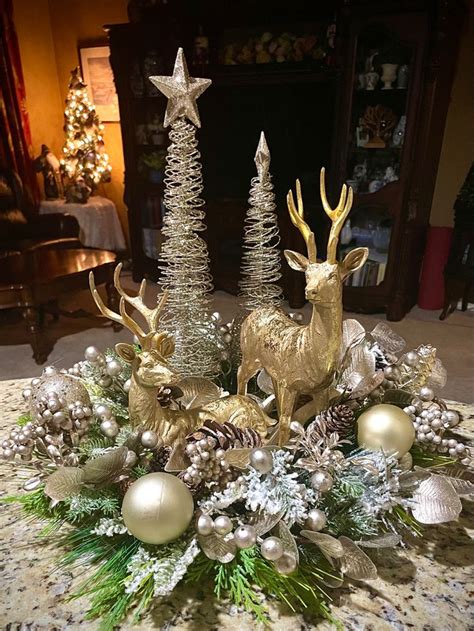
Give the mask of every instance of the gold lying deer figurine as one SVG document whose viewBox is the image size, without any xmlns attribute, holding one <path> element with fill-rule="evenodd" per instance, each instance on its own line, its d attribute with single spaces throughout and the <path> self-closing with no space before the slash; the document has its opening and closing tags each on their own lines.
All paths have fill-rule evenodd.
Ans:
<svg viewBox="0 0 474 631">
<path fill-rule="evenodd" d="M 157 332 L 159 318 L 165 304 L 167 296 L 165 291 L 154 310 L 149 308 L 144 304 L 146 281 L 142 281 L 138 295 L 134 297 L 128 295 L 121 286 L 120 275 L 122 264 L 118 264 L 114 273 L 114 284 L 120 296 L 119 313 L 114 312 L 105 305 L 96 288 L 92 271 L 89 277 L 90 288 L 95 302 L 100 311 L 105 317 L 126 327 L 138 338 L 142 349 L 138 354 L 132 344 L 118 343 L 115 348 L 118 355 L 132 366 L 131 386 L 129 392 L 129 416 L 132 425 L 155 431 L 166 446 L 173 446 L 183 441 L 186 435 L 202 425 L 207 420 L 214 420 L 220 423 L 228 421 L 241 428 L 246 427 L 253 428 L 265 439 L 269 425 L 274 425 L 275 421 L 266 415 L 256 402 L 244 396 L 235 395 L 219 398 L 201 407 L 182 410 L 162 408 L 157 398 L 159 388 L 163 386 L 173 386 L 179 384 L 180 376 L 169 365 L 167 360 L 174 352 L 174 339 L 167 334 Z M 146 334 L 140 326 L 126 311 L 125 303 L 132 305 L 144 318 L 150 331 Z"/>
<path fill-rule="evenodd" d="M 293 251 L 284 251 L 288 264 L 295 270 L 305 272 L 306 278 L 305 298 L 313 305 L 311 319 L 308 325 L 302 326 L 293 321 L 277 307 L 265 307 L 257 309 L 248 315 L 241 328 L 242 362 L 238 372 L 238 394 L 245 394 L 248 381 L 261 369 L 265 369 L 272 379 L 279 417 L 279 444 L 284 445 L 289 437 L 289 426 L 292 419 L 303 421 L 326 406 L 342 342 L 342 289 L 344 279 L 363 265 L 368 257 L 368 248 L 356 248 L 350 251 L 341 263 L 336 258 L 339 234 L 351 209 L 353 196 L 352 189 L 343 185 L 338 206 L 332 210 L 327 200 L 325 188 L 325 171 L 323 167 L 320 176 L 320 191 L 323 207 L 332 222 L 328 243 L 326 262 L 318 263 L 314 233 L 305 221 L 300 182 L 296 182 L 297 208 L 290 190 L 287 199 L 289 213 L 293 224 L 298 228 L 306 243 L 308 257 Z M 295 404 L 300 394 L 311 395 L 312 401 L 301 408 L 293 415 Z"/>
</svg>

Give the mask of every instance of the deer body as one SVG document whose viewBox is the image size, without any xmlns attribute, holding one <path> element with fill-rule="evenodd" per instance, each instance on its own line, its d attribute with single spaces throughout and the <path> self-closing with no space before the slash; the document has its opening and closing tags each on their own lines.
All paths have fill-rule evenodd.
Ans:
<svg viewBox="0 0 474 631">
<path fill-rule="evenodd" d="M 265 439 L 269 427 L 275 423 L 256 402 L 244 396 L 236 395 L 219 398 L 203 406 L 189 409 L 175 410 L 161 407 L 157 397 L 159 389 L 164 386 L 173 386 L 179 383 L 180 377 L 168 364 L 167 359 L 174 351 L 174 339 L 167 334 L 157 332 L 159 316 L 166 300 L 166 293 L 154 309 L 148 308 L 143 301 L 145 290 L 145 280 L 141 285 L 138 296 L 134 297 L 127 295 L 120 285 L 121 263 L 114 272 L 114 284 L 121 297 L 119 313 L 115 313 L 104 304 L 95 286 L 92 271 L 90 275 L 90 285 L 93 297 L 99 309 L 106 317 L 127 327 L 140 341 L 142 352 L 137 352 L 132 344 L 118 343 L 115 348 L 118 355 L 132 367 L 131 383 L 129 393 L 129 409 L 130 421 L 133 426 L 155 431 L 164 445 L 172 447 L 183 441 L 188 434 L 203 425 L 205 420 L 214 420 L 220 423 L 229 422 L 241 428 L 248 427 L 254 429 Z M 149 327 L 149 332 L 145 333 L 137 322 L 126 312 L 125 302 L 133 305 L 144 317 Z"/>
<path fill-rule="evenodd" d="M 238 395 L 222 397 L 201 407 L 181 410 L 163 408 L 157 398 L 159 388 L 163 385 L 172 385 L 179 382 L 176 373 L 166 368 L 161 377 L 157 379 L 159 385 L 150 386 L 143 382 L 141 374 L 139 355 L 132 360 L 132 371 L 131 384 L 129 392 L 129 409 L 130 421 L 133 426 L 155 431 L 162 440 L 164 445 L 172 447 L 187 435 L 202 426 L 206 420 L 213 420 L 221 423 L 227 421 L 240 428 L 251 427 L 265 437 L 268 427 L 274 424 L 274 420 L 267 416 L 257 403 L 247 397 Z M 125 345 L 118 344 L 117 352 L 123 357 L 126 352 Z"/>
<path fill-rule="evenodd" d="M 339 339 L 342 328 L 342 309 L 338 310 L 333 308 L 324 308 L 320 314 L 314 305 L 310 323 L 306 326 L 295 323 L 280 309 L 273 307 L 258 309 L 251 313 L 244 322 L 241 335 L 243 345 L 247 346 L 246 338 L 257 341 L 254 348 L 256 357 L 254 374 L 264 366 L 275 384 L 284 383 L 286 387 L 302 394 L 312 394 L 314 390 L 328 382 L 328 375 L 335 372 L 336 358 L 331 350 L 335 340 Z"/>
<path fill-rule="evenodd" d="M 260 308 L 249 314 L 241 328 L 242 363 L 238 373 L 238 392 L 244 395 L 249 379 L 261 369 L 265 369 L 272 379 L 276 398 L 279 417 L 279 443 L 284 446 L 289 437 L 289 428 L 297 398 L 302 394 L 311 395 L 312 402 L 297 411 L 296 420 L 307 420 L 309 411 L 314 414 L 326 405 L 338 358 L 342 337 L 342 288 L 344 279 L 364 264 L 368 254 L 367 248 L 357 248 L 349 252 L 342 263 L 336 261 L 337 238 L 352 205 L 352 189 L 348 194 L 344 185 L 338 206 L 333 211 L 327 202 L 325 192 L 323 168 L 321 172 L 321 196 L 324 209 L 333 222 L 329 238 L 327 261 L 321 263 L 317 261 L 314 235 L 303 219 L 303 206 L 300 187 L 297 181 L 298 210 L 296 209 L 291 191 L 288 196 L 288 206 L 292 222 L 298 227 L 304 238 L 308 249 L 308 258 L 296 252 L 285 251 L 285 256 L 291 268 L 305 273 L 306 279 L 305 297 L 313 305 L 311 319 L 308 325 L 302 326 L 294 322 L 277 307 Z"/>
</svg>

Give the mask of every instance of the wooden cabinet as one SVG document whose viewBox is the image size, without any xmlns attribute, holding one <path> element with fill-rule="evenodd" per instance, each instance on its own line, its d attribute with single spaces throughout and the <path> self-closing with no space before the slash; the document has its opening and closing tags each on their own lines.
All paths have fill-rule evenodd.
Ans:
<svg viewBox="0 0 474 631">
<path fill-rule="evenodd" d="M 204 235 L 208 242 L 215 288 L 238 293 L 242 237 L 251 179 L 256 173 L 254 157 L 261 130 L 265 132 L 272 156 L 271 165 L 283 248 L 303 249 L 303 242 L 287 216 L 286 195 L 298 176 L 302 180 L 308 217 L 321 237 L 324 228 L 317 186 L 319 168 L 329 164 L 333 132 L 334 108 L 337 73 L 322 47 L 327 47 L 326 30 L 332 19 L 332 8 L 321 15 L 314 9 L 308 10 L 301 1 L 295 15 L 294 33 L 315 34 L 314 58 L 262 64 L 223 63 L 222 51 L 234 37 L 241 47 L 245 39 L 262 36 L 268 29 L 268 5 L 264 10 L 253 3 L 232 3 L 232 10 L 212 1 L 201 4 L 201 13 L 193 18 L 180 6 L 181 16 L 187 15 L 187 22 L 169 14 L 154 22 L 107 26 L 111 50 L 111 61 L 118 93 L 125 163 L 125 200 L 128 205 L 134 278 L 138 280 L 145 275 L 156 279 L 159 275 L 157 260 L 161 237 L 160 230 L 163 214 L 163 168 L 159 165 L 168 143 L 167 133 L 162 127 L 166 101 L 146 78 L 151 74 L 171 74 L 178 45 L 184 48 L 191 76 L 212 78 L 213 86 L 197 101 L 202 125 L 198 135 L 203 171 L 207 231 Z M 304 304 L 304 277 L 290 270 L 283 262 L 283 288 L 292 305 L 298 307 Z M 193 65 L 193 38 L 199 31 L 199 26 L 210 36 L 209 64 Z M 288 30 L 287 5 L 278 1 L 273 7 L 272 30 L 276 37 Z"/>
<path fill-rule="evenodd" d="M 389 319 L 401 319 L 416 301 L 418 278 L 422 258 L 464 6 L 456 1 L 355 2 L 311 3 L 295 0 L 289 19 L 287 2 L 193 3 L 182 1 L 161 6 L 155 20 L 149 14 L 145 22 L 108 26 L 112 64 L 119 100 L 125 163 L 125 199 L 129 212 L 134 279 L 159 276 L 157 260 L 160 244 L 163 212 L 163 160 L 168 142 L 167 133 L 162 126 L 166 101 L 145 77 L 155 74 L 171 74 L 178 46 L 183 45 L 192 76 L 212 78 L 214 84 L 198 101 L 202 127 L 198 134 L 203 170 L 208 245 L 216 288 L 237 293 L 244 219 L 251 178 L 256 174 L 253 159 L 261 129 L 265 131 L 270 148 L 282 247 L 304 251 L 302 241 L 287 217 L 286 194 L 299 177 L 302 183 L 306 216 L 316 235 L 319 253 L 324 254 L 328 225 L 319 200 L 319 169 L 326 165 L 330 192 L 335 198 L 343 183 L 358 179 L 350 230 L 346 228 L 341 252 L 366 242 L 372 253 L 364 277 L 360 275 L 344 291 L 345 308 L 357 311 L 386 311 Z M 284 266 L 283 288 L 293 308 L 304 304 L 304 277 Z M 268 53 L 268 39 L 278 40 L 286 57 L 270 63 L 242 63 L 250 48 Z M 202 30 L 209 38 L 209 63 L 193 66 L 193 38 Z M 378 115 L 378 130 L 367 135 L 361 122 L 371 116 Z M 396 65 L 394 82 L 381 78 L 385 64 Z M 337 16 L 336 48 L 331 48 L 329 26 Z M 314 46 L 309 56 L 296 49 L 302 41 Z M 379 78 L 371 90 L 368 75 L 373 67 Z"/>
</svg>

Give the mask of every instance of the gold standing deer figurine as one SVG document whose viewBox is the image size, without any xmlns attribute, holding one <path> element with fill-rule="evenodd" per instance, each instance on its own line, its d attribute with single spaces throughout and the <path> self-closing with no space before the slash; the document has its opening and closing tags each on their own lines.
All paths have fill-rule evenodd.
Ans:
<svg viewBox="0 0 474 631">
<path fill-rule="evenodd" d="M 160 315 L 165 305 L 167 296 L 165 291 L 154 310 L 144 304 L 146 281 L 142 281 L 138 295 L 134 297 L 128 295 L 121 286 L 120 275 L 122 265 L 118 264 L 114 273 L 114 284 L 120 296 L 119 313 L 114 312 L 105 305 L 95 286 L 94 277 L 91 271 L 89 278 L 90 288 L 97 307 L 105 317 L 126 327 L 138 338 L 142 351 L 137 353 L 133 345 L 125 343 L 118 343 L 115 348 L 118 355 L 132 366 L 131 386 L 129 392 L 129 416 L 132 425 L 155 431 L 164 445 L 172 447 L 184 441 L 186 435 L 202 425 L 207 420 L 214 420 L 220 423 L 228 421 L 241 428 L 246 427 L 253 428 L 265 439 L 269 425 L 274 425 L 275 421 L 266 415 L 256 402 L 244 396 L 235 395 L 220 398 L 217 393 L 214 400 L 200 407 L 181 410 L 162 408 L 157 398 L 159 387 L 179 385 L 180 375 L 172 369 L 167 360 L 174 352 L 174 339 L 166 333 L 157 331 Z M 126 302 L 134 307 L 144 318 L 150 331 L 146 334 L 141 327 L 126 311 Z"/>
<path fill-rule="evenodd" d="M 245 394 L 248 381 L 261 369 L 265 369 L 272 379 L 279 417 L 279 444 L 283 445 L 288 441 L 290 421 L 294 418 L 303 421 L 326 406 L 342 342 L 342 288 L 344 279 L 363 265 L 368 257 L 368 248 L 356 248 L 350 251 L 342 262 L 337 261 L 337 245 L 340 232 L 351 208 L 353 196 L 352 189 L 343 185 L 338 205 L 332 210 L 327 200 L 325 186 L 325 171 L 323 167 L 320 176 L 320 191 L 323 207 L 332 222 L 329 236 L 326 262 L 318 262 L 314 233 L 305 221 L 300 182 L 296 182 L 297 208 L 294 203 L 292 192 L 288 192 L 287 201 L 290 218 L 305 240 L 308 257 L 288 249 L 284 253 L 288 263 L 294 270 L 305 272 L 306 279 L 305 296 L 313 306 L 311 319 L 308 325 L 302 326 L 293 321 L 277 307 L 265 307 L 257 309 L 248 315 L 241 328 L 242 362 L 238 372 L 238 394 Z M 313 401 L 301 408 L 293 415 L 298 396 L 303 394 L 311 396 Z"/>
</svg>

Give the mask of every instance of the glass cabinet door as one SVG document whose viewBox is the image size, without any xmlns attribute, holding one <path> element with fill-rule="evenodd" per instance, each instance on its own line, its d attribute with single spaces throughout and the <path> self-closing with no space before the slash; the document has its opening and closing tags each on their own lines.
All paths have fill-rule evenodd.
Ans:
<svg viewBox="0 0 474 631">
<path fill-rule="evenodd" d="M 389 204 L 372 203 L 371 199 L 388 186 L 394 191 L 400 176 L 403 154 L 409 102 L 411 71 L 414 55 L 414 48 L 402 40 L 384 23 L 372 23 L 359 32 L 356 39 L 347 157 L 345 168 L 345 182 L 354 190 L 357 202 L 341 234 L 341 258 L 352 248 L 364 246 L 369 248 L 369 257 L 365 266 L 346 280 L 346 284 L 353 287 L 378 286 L 384 281 L 387 268 L 391 236 L 394 220 Z"/>
</svg>

